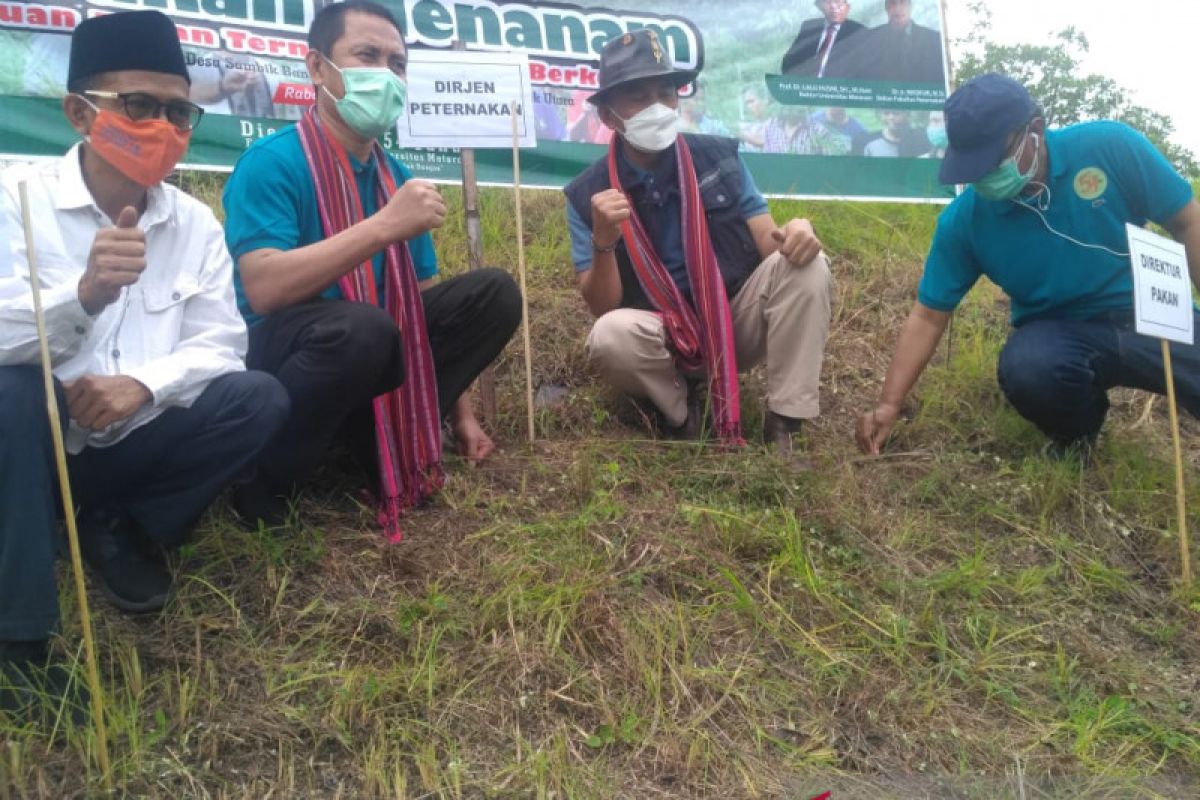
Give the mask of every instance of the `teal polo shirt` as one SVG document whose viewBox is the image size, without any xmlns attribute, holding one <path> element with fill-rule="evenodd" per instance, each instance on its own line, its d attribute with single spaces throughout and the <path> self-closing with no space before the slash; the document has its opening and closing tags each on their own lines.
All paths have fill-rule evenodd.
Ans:
<svg viewBox="0 0 1200 800">
<path fill-rule="evenodd" d="M 1013 326 L 1038 318 L 1088 319 L 1108 311 L 1133 309 L 1133 283 L 1125 223 L 1142 226 L 1149 220 L 1161 224 L 1179 212 L 1192 198 L 1191 187 L 1143 135 L 1120 123 L 1105 121 L 1084 123 L 1045 133 L 1049 156 L 1048 203 L 1044 200 L 989 201 L 969 187 L 941 213 L 918 291 L 919 303 L 936 310 L 951 312 L 980 277 L 985 275 L 1010 296 Z"/>
<path fill-rule="evenodd" d="M 235 266 L 234 280 L 238 306 L 248 325 L 256 325 L 263 318 L 252 311 L 245 295 L 240 273 L 240 258 L 248 252 L 265 248 L 287 251 L 323 240 L 325 236 L 320 219 L 315 191 L 296 127 L 292 125 L 255 142 L 238 160 L 223 193 L 226 242 Z M 418 281 L 438 274 L 432 236 L 428 232 L 407 242 Z M 377 163 L 374 157 L 365 165 L 350 156 L 358 191 L 366 216 L 377 211 L 375 187 Z M 410 170 L 389 154 L 386 159 L 398 186 L 412 178 Z M 382 251 L 372 258 L 378 287 L 383 287 L 384 256 Z M 343 297 L 335 281 L 320 296 L 335 299 Z"/>
</svg>

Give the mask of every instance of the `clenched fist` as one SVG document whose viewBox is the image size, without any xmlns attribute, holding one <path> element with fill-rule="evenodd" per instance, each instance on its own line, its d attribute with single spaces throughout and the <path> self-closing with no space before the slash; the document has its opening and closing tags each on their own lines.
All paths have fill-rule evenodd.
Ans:
<svg viewBox="0 0 1200 800">
<path fill-rule="evenodd" d="M 131 377 L 122 375 L 86 375 L 78 379 L 64 382 L 63 386 L 70 418 L 83 428 L 100 431 L 112 424 L 127 418 L 152 399 L 151 392 L 142 383 Z"/>
<path fill-rule="evenodd" d="M 143 231 L 137 227 L 138 213 L 134 207 L 128 205 L 120 213 L 115 226 L 104 228 L 97 232 L 90 251 L 85 272 L 78 285 L 78 296 L 81 304 L 88 314 L 94 316 L 118 298 L 122 289 L 137 282 L 146 266 L 145 255 L 145 236 Z"/>
<path fill-rule="evenodd" d="M 821 251 L 821 243 L 816 236 L 812 226 L 808 220 L 796 218 L 787 222 L 782 227 L 772 231 L 772 238 L 778 246 L 779 253 L 790 263 L 795 266 L 802 266 L 809 263 Z"/>
<path fill-rule="evenodd" d="M 442 226 L 447 212 L 446 204 L 434 184 L 428 181 L 414 179 L 404 183 L 374 217 L 384 226 L 385 238 L 392 242 L 405 241 Z"/>
<path fill-rule="evenodd" d="M 622 223 L 630 218 L 631 207 L 627 198 L 619 190 L 609 189 L 594 195 L 591 200 L 592 206 L 593 240 L 597 247 L 607 248 L 616 243 L 622 236 Z"/>
</svg>

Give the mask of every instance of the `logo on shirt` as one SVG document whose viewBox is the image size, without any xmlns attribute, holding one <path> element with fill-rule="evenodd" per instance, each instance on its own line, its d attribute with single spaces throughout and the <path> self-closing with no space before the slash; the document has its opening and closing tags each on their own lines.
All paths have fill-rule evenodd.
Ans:
<svg viewBox="0 0 1200 800">
<path fill-rule="evenodd" d="M 1073 185 L 1077 196 L 1084 200 L 1093 200 L 1103 195 L 1107 188 L 1108 182 L 1107 175 L 1100 169 L 1096 167 L 1086 167 L 1076 174 Z"/>
</svg>

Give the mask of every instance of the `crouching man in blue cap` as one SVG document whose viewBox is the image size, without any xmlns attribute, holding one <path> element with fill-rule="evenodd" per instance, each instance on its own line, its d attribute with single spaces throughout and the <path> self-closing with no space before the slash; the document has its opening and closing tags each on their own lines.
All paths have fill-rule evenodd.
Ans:
<svg viewBox="0 0 1200 800">
<path fill-rule="evenodd" d="M 27 186 L 46 330 L 65 439 L 83 554 L 108 598 L 125 612 L 149 612 L 164 607 L 173 582 L 163 552 L 181 545 L 201 513 L 283 424 L 289 407 L 285 389 L 271 376 L 244 370 L 248 334 L 234 302 L 232 266 L 220 226 L 208 208 L 163 181 L 182 157 L 201 111 L 188 100 L 189 80 L 174 24 L 158 11 L 140 11 L 89 18 L 74 31 L 63 111 L 82 140 L 57 161 L 11 168 L 0 175 L 0 490 L 0 716 L 39 717 L 69 693 L 69 669 L 52 661 L 47 642 L 60 622 L 55 577 L 58 517 L 76 510 L 60 508 L 25 241 L 18 185 Z"/>
<path fill-rule="evenodd" d="M 902 403 L 932 355 L 957 304 L 983 274 L 1009 294 L 1013 329 L 999 357 L 998 380 L 1010 404 L 1050 438 L 1052 452 L 1087 451 L 1095 440 L 1108 410 L 1107 389 L 1121 385 L 1164 393 L 1164 374 L 1159 341 L 1135 333 L 1132 278 L 1125 226 L 1155 221 L 1186 247 L 1192 284 L 1200 285 L 1200 209 L 1188 184 L 1142 134 L 1112 121 L 1089 122 L 1047 132 L 1043 113 L 1023 86 L 1002 75 L 986 74 L 967 82 L 945 102 L 945 115 L 949 144 L 939 175 L 944 184 L 971 184 L 941 215 L 918 289 L 918 299 L 904 325 L 876 407 L 858 418 L 857 443 L 864 452 L 878 455 L 896 421 Z M 1200 347 L 1172 343 L 1171 350 L 1181 405 L 1200 417 Z"/>
</svg>

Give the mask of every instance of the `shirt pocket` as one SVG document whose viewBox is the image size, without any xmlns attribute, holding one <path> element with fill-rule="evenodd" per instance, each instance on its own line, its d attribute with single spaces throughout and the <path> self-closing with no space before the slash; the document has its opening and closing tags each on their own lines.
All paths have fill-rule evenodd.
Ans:
<svg viewBox="0 0 1200 800">
<path fill-rule="evenodd" d="M 742 196 L 744 191 L 740 161 L 734 157 L 722 159 L 715 168 L 699 178 L 701 197 L 708 223 L 710 234 L 718 260 L 724 270 L 740 271 L 743 263 L 754 265 L 758 263 L 758 250 L 742 212 Z"/>
<path fill-rule="evenodd" d="M 702 203 L 709 221 L 723 221 L 731 219 L 740 219 L 741 214 L 740 203 L 742 190 L 740 162 L 735 158 L 723 158 L 714 167 L 698 177 L 698 181 Z"/>
<path fill-rule="evenodd" d="M 189 274 L 180 274 L 171 282 L 163 281 L 141 285 L 140 311 L 143 316 L 142 324 L 138 325 L 137 336 L 147 360 L 163 356 L 172 352 L 180 340 L 184 321 L 184 314 L 188 301 L 202 292 L 196 276 Z"/>
</svg>

